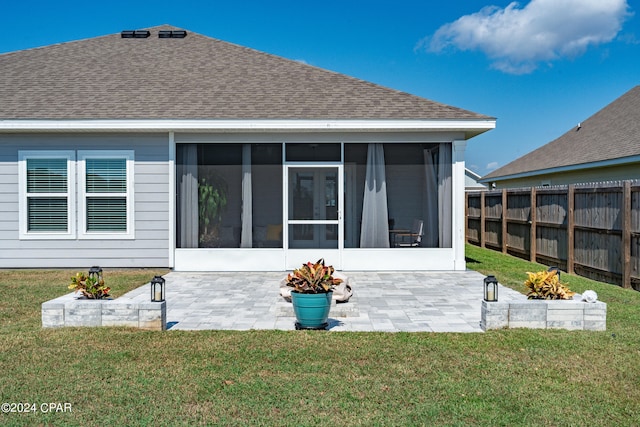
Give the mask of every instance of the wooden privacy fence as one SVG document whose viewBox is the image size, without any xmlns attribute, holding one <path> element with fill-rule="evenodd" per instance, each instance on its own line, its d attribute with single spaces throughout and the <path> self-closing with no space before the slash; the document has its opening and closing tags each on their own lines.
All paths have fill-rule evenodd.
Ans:
<svg viewBox="0 0 640 427">
<path fill-rule="evenodd" d="M 547 265 L 554 265 L 565 271 L 598 280 L 640 290 L 640 181 L 621 181 L 591 184 L 472 192 L 466 193 L 467 242 L 517 256 Z"/>
</svg>

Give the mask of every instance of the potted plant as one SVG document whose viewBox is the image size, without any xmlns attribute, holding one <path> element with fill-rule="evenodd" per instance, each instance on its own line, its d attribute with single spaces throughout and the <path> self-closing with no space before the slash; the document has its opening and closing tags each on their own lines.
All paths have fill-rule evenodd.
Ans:
<svg viewBox="0 0 640 427">
<path fill-rule="evenodd" d="M 334 278 L 333 274 L 335 270 L 332 266 L 326 266 L 323 258 L 314 263 L 308 262 L 288 275 L 286 279 L 287 286 L 291 287 L 291 298 L 295 315 L 297 320 L 296 325 L 296 329 L 325 329 L 328 325 L 328 316 L 331 305 L 333 290 L 334 287 L 342 282 L 342 279 Z"/>
<path fill-rule="evenodd" d="M 220 175 L 210 168 L 200 168 L 199 172 L 200 176 L 198 187 L 199 230 L 200 232 L 199 241 L 200 247 L 216 247 L 220 245 L 219 226 L 222 219 L 222 214 L 226 207 L 228 202 L 227 198 L 228 188 L 226 181 Z"/>
<path fill-rule="evenodd" d="M 109 297 L 110 288 L 106 286 L 104 280 L 101 275 L 87 275 L 82 272 L 78 272 L 72 279 L 72 281 L 68 288 L 81 293 L 86 299 L 103 299 Z"/>
<path fill-rule="evenodd" d="M 571 299 L 575 294 L 575 292 L 570 291 L 568 287 L 560 282 L 559 277 L 556 270 L 551 270 L 549 271 L 542 271 L 535 273 L 528 272 L 528 278 L 523 284 L 530 290 L 527 294 L 528 299 L 540 299 L 553 300 L 562 299 L 566 300 Z"/>
</svg>

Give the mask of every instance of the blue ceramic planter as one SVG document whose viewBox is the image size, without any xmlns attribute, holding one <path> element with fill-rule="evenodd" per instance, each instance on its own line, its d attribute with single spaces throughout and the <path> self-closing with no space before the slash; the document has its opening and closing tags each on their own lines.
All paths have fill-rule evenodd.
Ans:
<svg viewBox="0 0 640 427">
<path fill-rule="evenodd" d="M 326 328 L 329 313 L 331 306 L 333 292 L 313 294 L 306 294 L 293 291 L 291 294 L 293 307 L 297 320 L 296 328 L 301 329 L 322 329 Z"/>
</svg>

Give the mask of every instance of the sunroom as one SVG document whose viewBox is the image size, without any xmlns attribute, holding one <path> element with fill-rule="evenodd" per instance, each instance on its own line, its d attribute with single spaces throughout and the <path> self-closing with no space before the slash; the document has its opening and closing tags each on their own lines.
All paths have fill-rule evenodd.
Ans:
<svg viewBox="0 0 640 427">
<path fill-rule="evenodd" d="M 175 270 L 202 271 L 286 270 L 322 258 L 340 270 L 447 270 L 464 269 L 464 259 L 455 255 L 462 241 L 455 231 L 463 228 L 463 219 L 455 213 L 465 211 L 453 188 L 464 180 L 464 140 L 446 140 L 441 134 L 415 134 L 407 135 L 355 135 L 331 136 L 230 137 L 226 135 L 177 135 L 175 149 L 176 178 L 175 241 Z"/>
</svg>

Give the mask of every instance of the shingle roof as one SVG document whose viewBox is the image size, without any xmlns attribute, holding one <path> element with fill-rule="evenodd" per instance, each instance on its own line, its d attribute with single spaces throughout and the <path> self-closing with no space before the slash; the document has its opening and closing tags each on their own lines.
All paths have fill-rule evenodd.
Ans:
<svg viewBox="0 0 640 427">
<path fill-rule="evenodd" d="M 558 138 L 496 170 L 483 177 L 482 181 L 545 170 L 560 168 L 569 166 L 582 165 L 640 155 L 640 86 L 636 86 L 579 125 L 580 129 L 576 126 Z"/>
<path fill-rule="evenodd" d="M 147 38 L 123 38 L 117 34 L 20 51 L 0 55 L 0 119 L 259 119 L 492 119 L 486 116 L 439 103 L 340 74 L 190 32 L 184 39 L 158 38 L 158 31 L 177 29 L 169 26 L 150 28 L 151 36 Z"/>
</svg>

